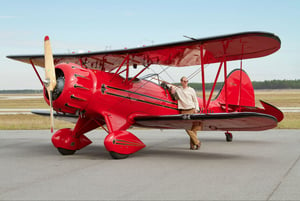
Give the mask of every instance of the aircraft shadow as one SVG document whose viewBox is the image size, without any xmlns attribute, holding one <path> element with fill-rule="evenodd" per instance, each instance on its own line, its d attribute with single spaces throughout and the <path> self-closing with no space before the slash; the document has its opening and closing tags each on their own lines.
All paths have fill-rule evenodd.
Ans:
<svg viewBox="0 0 300 201">
<path fill-rule="evenodd" d="M 164 148 L 161 144 L 153 144 L 148 145 L 143 149 L 129 156 L 129 158 L 156 158 L 177 159 L 179 158 L 187 160 L 197 159 L 206 160 L 218 160 L 231 159 L 229 160 L 241 159 L 249 157 L 240 153 L 225 153 L 221 151 L 216 150 L 212 152 L 206 149 L 194 150 L 189 150 L 187 146 L 182 147 L 182 142 L 178 142 L 170 146 Z M 68 156 L 62 156 L 52 144 L 44 143 L 39 144 L 34 144 L 23 146 L 16 147 L 14 151 L 19 153 L 23 155 L 46 156 L 55 156 L 55 155 L 68 158 L 79 159 L 102 160 L 107 159 L 111 159 L 110 155 L 102 144 L 92 144 L 82 149 L 77 151 L 74 155 Z M 219 139 L 207 139 L 202 141 L 206 145 L 204 146 L 209 146 L 215 143 L 229 143 Z M 247 144 L 260 143 L 265 146 L 266 142 L 253 141 L 241 141 L 235 142 L 244 145 Z M 234 142 L 228 142 L 233 144 Z"/>
</svg>

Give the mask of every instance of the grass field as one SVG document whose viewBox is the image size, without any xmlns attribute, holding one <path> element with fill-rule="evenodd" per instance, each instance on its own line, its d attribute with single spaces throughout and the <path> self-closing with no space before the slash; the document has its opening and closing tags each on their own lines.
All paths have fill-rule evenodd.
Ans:
<svg viewBox="0 0 300 201">
<path fill-rule="evenodd" d="M 257 90 L 259 91 L 255 91 L 256 106 L 257 105 L 258 105 L 259 100 L 262 100 L 268 102 L 277 107 L 300 107 L 300 90 Z"/>
<path fill-rule="evenodd" d="M 13 98 L 17 96 L 15 95 L 9 95 L 9 99 L 5 99 L 3 95 L 1 95 L 0 98 L 0 108 L 3 109 L 16 109 L 35 108 L 41 108 L 39 109 L 45 108 L 43 109 L 49 108 L 49 107 L 43 98 L 39 98 L 43 95 L 35 96 L 31 96 L 34 98 L 30 98 L 27 96 L 23 99 L 15 99 Z"/>
<path fill-rule="evenodd" d="M 0 130 L 26 130 L 45 129 L 50 129 L 50 118 L 46 117 L 44 117 L 32 114 L 19 114 L 15 115 L 0 115 Z M 55 129 L 66 128 L 73 128 L 75 124 L 70 123 L 65 121 L 55 119 L 54 124 Z"/>
<path fill-rule="evenodd" d="M 23 130 L 38 129 L 49 129 L 50 125 L 49 118 L 35 115 L 31 114 L 19 114 L 15 115 L 0 115 L 0 130 L 12 130 L 19 129 Z M 300 107 L 300 90 L 260 90 L 255 92 L 256 98 L 257 106 L 260 106 L 259 99 L 266 101 L 277 107 Z M 37 108 L 50 108 L 45 102 L 43 98 L 39 98 L 35 97 L 31 98 L 26 97 L 26 99 L 5 99 L 0 95 L 0 109 L 14 109 Z M 300 129 L 300 112 L 294 112 L 292 113 L 284 113 L 285 117 L 283 121 L 279 123 L 278 128 L 283 129 Z M 55 120 L 55 129 L 65 128 L 70 127 L 74 127 L 74 124 L 59 120 Z"/>
<path fill-rule="evenodd" d="M 284 129 L 300 129 L 300 113 L 298 112 L 294 112 L 296 113 L 284 113 L 284 119 L 278 124 L 277 128 Z"/>
</svg>

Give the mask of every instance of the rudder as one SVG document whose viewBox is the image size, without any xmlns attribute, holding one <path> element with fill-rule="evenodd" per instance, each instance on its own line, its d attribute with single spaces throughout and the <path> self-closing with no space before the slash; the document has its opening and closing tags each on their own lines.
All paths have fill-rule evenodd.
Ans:
<svg viewBox="0 0 300 201">
<path fill-rule="evenodd" d="M 250 106 L 255 106 L 255 98 L 253 86 L 251 81 L 249 77 L 245 71 L 238 69 L 234 69 L 227 77 L 227 102 L 229 105 Z M 220 91 L 218 96 L 217 97 L 218 102 L 226 104 L 226 93 L 225 84 L 224 84 Z"/>
</svg>

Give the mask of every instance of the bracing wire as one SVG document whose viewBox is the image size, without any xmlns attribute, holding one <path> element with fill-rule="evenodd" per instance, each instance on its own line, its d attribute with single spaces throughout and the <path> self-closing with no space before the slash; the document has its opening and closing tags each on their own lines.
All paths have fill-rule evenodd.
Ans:
<svg viewBox="0 0 300 201">
<path fill-rule="evenodd" d="M 189 80 L 193 78 L 201 72 L 201 68 L 199 68 L 197 69 L 187 77 L 188 79 Z M 205 65 L 204 69 L 205 68 L 207 68 L 209 64 Z"/>
</svg>

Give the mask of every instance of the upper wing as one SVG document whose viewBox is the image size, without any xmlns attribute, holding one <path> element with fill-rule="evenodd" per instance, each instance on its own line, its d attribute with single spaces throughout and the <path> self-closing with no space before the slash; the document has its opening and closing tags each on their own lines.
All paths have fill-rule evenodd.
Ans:
<svg viewBox="0 0 300 201">
<path fill-rule="evenodd" d="M 60 54 L 54 55 L 54 60 L 55 64 L 66 62 L 70 62 L 83 65 L 88 68 L 109 71 L 124 65 L 144 65 L 155 64 L 180 67 L 187 66 L 199 65 L 201 60 L 200 57 L 200 47 L 202 46 L 204 50 L 204 64 L 221 62 L 225 55 L 227 61 L 253 58 L 266 56 L 275 52 L 280 48 L 281 43 L 280 38 L 273 34 L 262 32 L 244 32 L 246 33 L 241 33 L 193 40 L 164 44 L 139 48 L 110 51 L 95 52 L 76 54 Z M 44 55 L 24 55 L 22 56 L 8 56 L 6 57 L 30 64 L 31 62 L 37 66 L 44 67 Z"/>
<path fill-rule="evenodd" d="M 185 114 L 175 115 L 153 116 L 138 116 L 134 118 L 136 126 L 156 128 L 179 129 L 191 129 L 193 124 L 202 124 L 202 130 L 210 131 L 214 130 L 231 131 L 257 131 L 269 129 L 273 128 L 277 126 L 277 119 L 274 117 L 269 115 L 257 113 L 246 112 L 238 113 L 223 113 L 201 114 Z"/>
</svg>

